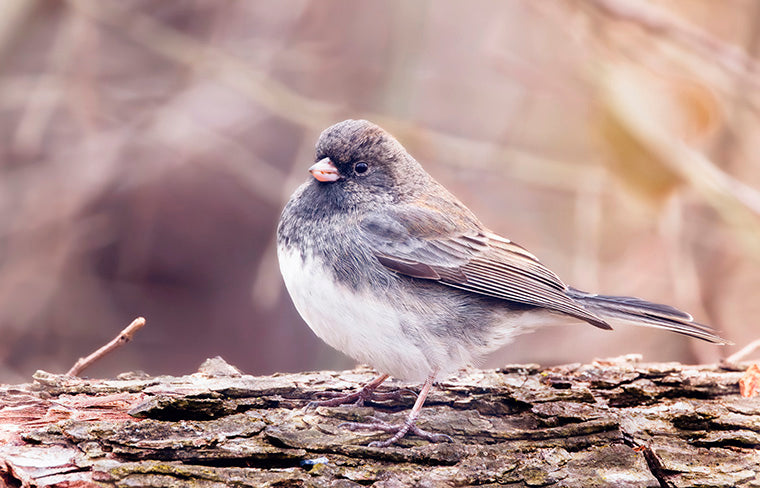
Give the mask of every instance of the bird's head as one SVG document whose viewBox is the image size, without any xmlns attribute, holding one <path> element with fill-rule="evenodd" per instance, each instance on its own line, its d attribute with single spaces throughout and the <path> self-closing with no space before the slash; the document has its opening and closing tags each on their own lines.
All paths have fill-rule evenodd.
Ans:
<svg viewBox="0 0 760 488">
<path fill-rule="evenodd" d="M 412 196 L 416 189 L 430 178 L 417 162 L 394 137 L 378 126 L 365 120 L 346 120 L 330 127 L 323 131 L 316 145 L 316 162 L 309 170 L 320 190 L 334 195 L 344 204 L 354 205 L 364 203 L 388 203 L 401 201 Z"/>
</svg>

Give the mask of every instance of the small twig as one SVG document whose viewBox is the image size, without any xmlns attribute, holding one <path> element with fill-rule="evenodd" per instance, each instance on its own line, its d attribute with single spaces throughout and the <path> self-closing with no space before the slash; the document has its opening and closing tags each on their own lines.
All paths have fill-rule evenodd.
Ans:
<svg viewBox="0 0 760 488">
<path fill-rule="evenodd" d="M 724 360 L 725 363 L 730 364 L 735 364 L 744 359 L 755 351 L 755 350 L 760 349 L 760 339 L 757 339 Z"/>
<path fill-rule="evenodd" d="M 85 369 L 93 363 L 115 349 L 125 344 L 130 341 L 136 332 L 144 326 L 146 322 L 143 317 L 138 317 L 133 322 L 120 332 L 120 334 L 108 343 L 97 350 L 85 358 L 80 358 L 66 374 L 69 376 L 77 376 Z"/>
</svg>

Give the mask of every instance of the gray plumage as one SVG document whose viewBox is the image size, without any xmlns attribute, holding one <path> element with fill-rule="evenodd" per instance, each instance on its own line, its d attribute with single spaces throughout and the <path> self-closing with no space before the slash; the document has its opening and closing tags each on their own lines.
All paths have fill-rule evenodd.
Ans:
<svg viewBox="0 0 760 488">
<path fill-rule="evenodd" d="M 569 287 L 525 249 L 487 229 L 460 201 L 428 175 L 395 139 L 373 123 L 349 119 L 324 130 L 316 147 L 316 159 L 337 169 L 328 182 L 311 178 L 294 193 L 282 214 L 277 233 L 278 254 L 282 273 L 295 305 L 310 327 L 328 344 L 391 375 L 406 379 L 420 379 L 436 372 L 448 373 L 503 345 L 520 332 L 544 324 L 575 318 L 603 329 L 611 329 L 610 320 L 623 320 L 634 324 L 665 329 L 716 343 L 725 343 L 707 327 L 694 322 L 691 316 L 670 306 L 651 303 L 637 298 L 593 295 Z"/>
</svg>

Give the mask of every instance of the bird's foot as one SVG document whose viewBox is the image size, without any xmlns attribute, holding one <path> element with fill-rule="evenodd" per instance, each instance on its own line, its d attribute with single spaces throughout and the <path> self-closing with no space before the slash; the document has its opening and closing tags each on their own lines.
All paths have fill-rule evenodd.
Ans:
<svg viewBox="0 0 760 488">
<path fill-rule="evenodd" d="M 375 441 L 370 443 L 368 447 L 387 447 L 397 442 L 404 437 L 407 433 L 411 433 L 430 442 L 453 442 L 453 440 L 449 435 L 428 432 L 416 426 L 414 418 L 407 418 L 402 424 L 396 425 L 390 424 L 382 420 L 375 417 L 369 417 L 373 421 L 364 423 L 356 422 L 348 422 L 338 425 L 352 431 L 363 430 L 377 430 L 395 434 L 385 441 Z"/>
<path fill-rule="evenodd" d="M 403 394 L 410 394 L 416 397 L 416 393 L 408 389 L 398 389 L 386 392 L 378 392 L 371 388 L 365 387 L 355 392 L 349 394 L 345 394 L 334 392 L 323 392 L 324 395 L 334 397 L 328 399 L 309 402 L 306 407 L 307 410 L 322 406 L 323 407 L 332 407 L 341 405 L 352 404 L 359 407 L 364 406 L 365 402 L 384 402 L 392 400 L 399 401 L 403 400 Z"/>
</svg>

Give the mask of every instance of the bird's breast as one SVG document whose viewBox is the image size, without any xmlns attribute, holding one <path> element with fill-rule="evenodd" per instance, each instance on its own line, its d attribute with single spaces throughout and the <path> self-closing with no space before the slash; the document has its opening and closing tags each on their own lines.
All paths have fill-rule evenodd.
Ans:
<svg viewBox="0 0 760 488">
<path fill-rule="evenodd" d="M 324 260 L 296 249 L 280 245 L 277 250 L 280 268 L 287 289 L 298 312 L 316 335 L 332 347 L 363 363 L 369 364 L 380 371 L 401 379 L 421 381 L 437 367 L 432 362 L 425 341 L 415 329 L 420 320 L 414 313 L 398 307 L 385 295 L 389 289 L 356 288 L 338 279 L 336 274 Z"/>
</svg>

